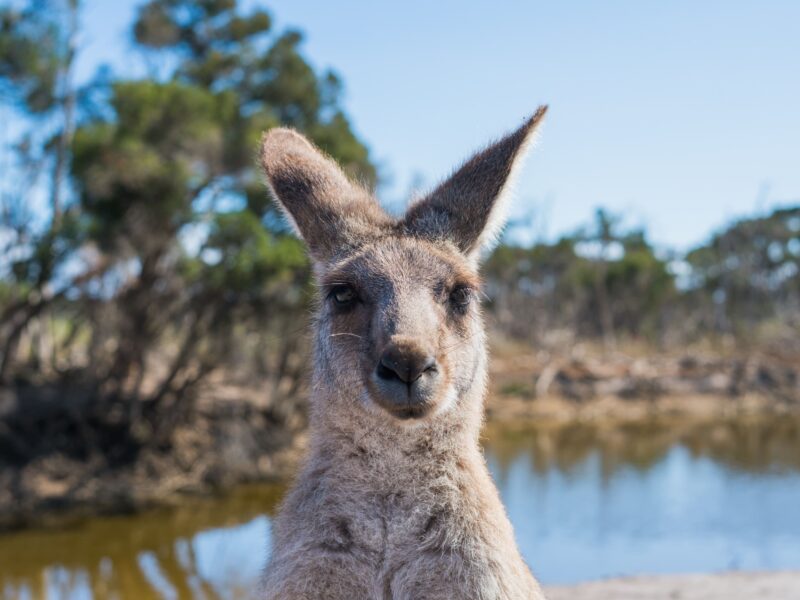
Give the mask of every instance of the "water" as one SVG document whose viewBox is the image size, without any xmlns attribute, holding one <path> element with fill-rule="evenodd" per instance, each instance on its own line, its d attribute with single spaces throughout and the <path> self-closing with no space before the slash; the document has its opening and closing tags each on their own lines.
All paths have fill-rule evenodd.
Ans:
<svg viewBox="0 0 800 600">
<path fill-rule="evenodd" d="M 800 423 L 786 418 L 710 425 L 652 423 L 644 427 L 610 428 L 571 426 L 566 428 L 490 427 L 486 433 L 486 456 L 516 531 L 522 552 L 543 583 L 567 583 L 611 576 L 645 573 L 698 572 L 738 569 L 800 569 Z M 255 486 L 242 488 L 223 500 L 190 499 L 177 508 L 133 516 L 94 519 L 57 530 L 26 531 L 0 536 L 0 599 L 179 598 L 245 598 L 266 558 L 271 516 L 283 490 L 278 486 Z"/>
</svg>

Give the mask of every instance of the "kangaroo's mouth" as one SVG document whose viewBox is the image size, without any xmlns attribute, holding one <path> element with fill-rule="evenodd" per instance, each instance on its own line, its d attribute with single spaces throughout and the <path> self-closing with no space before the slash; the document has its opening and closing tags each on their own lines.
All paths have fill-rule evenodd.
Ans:
<svg viewBox="0 0 800 600">
<path fill-rule="evenodd" d="M 400 420 L 409 421 L 421 419 L 434 412 L 439 391 L 438 382 L 431 381 L 427 382 L 418 382 L 411 385 L 395 381 L 387 381 L 378 377 L 371 377 L 368 383 L 369 399 L 392 416 Z"/>
<path fill-rule="evenodd" d="M 421 406 L 408 406 L 403 408 L 387 409 L 387 410 L 396 417 L 401 420 L 411 420 L 420 419 L 426 416 L 430 412 L 430 408 Z"/>
<path fill-rule="evenodd" d="M 395 418 L 402 420 L 410 420 L 421 419 L 433 412 L 434 403 L 432 398 L 419 399 L 419 398 L 412 399 L 411 397 L 403 398 L 399 398 L 393 394 L 386 394 L 372 386 L 369 395 L 370 400 Z"/>
</svg>

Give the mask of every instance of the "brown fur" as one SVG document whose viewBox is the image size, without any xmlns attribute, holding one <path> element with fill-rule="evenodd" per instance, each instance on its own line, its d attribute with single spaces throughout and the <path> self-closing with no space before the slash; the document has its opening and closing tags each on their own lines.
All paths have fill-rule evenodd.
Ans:
<svg viewBox="0 0 800 600">
<path fill-rule="evenodd" d="M 268 185 L 309 247 L 321 291 L 315 324 L 315 342 L 310 411 L 311 444 L 308 459 L 274 523 L 272 557 L 265 573 L 262 598 L 273 599 L 542 600 L 541 590 L 519 555 L 510 524 L 485 464 L 478 442 L 486 383 L 486 353 L 483 324 L 476 296 L 479 285 L 476 257 L 496 231 L 508 182 L 545 111 L 541 109 L 518 130 L 475 156 L 430 195 L 416 204 L 398 221 L 386 215 L 369 193 L 348 181 L 335 164 L 294 131 L 279 128 L 265 135 L 261 157 Z"/>
</svg>

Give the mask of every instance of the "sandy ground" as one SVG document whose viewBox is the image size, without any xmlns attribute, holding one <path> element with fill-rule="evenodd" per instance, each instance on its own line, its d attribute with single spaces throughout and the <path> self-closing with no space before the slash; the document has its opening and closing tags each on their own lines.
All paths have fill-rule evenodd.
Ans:
<svg viewBox="0 0 800 600">
<path fill-rule="evenodd" d="M 800 600 L 800 571 L 758 573 L 738 572 L 704 575 L 654 576 L 634 577 L 593 582 L 570 586 L 554 586 L 546 588 L 547 600 Z"/>
</svg>

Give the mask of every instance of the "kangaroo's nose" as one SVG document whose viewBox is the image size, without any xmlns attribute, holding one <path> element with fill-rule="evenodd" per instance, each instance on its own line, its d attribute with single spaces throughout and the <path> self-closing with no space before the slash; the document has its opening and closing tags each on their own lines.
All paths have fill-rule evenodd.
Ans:
<svg viewBox="0 0 800 600">
<path fill-rule="evenodd" d="M 379 377 L 385 380 L 397 379 L 409 385 L 419 379 L 423 374 L 437 369 L 435 357 L 419 350 L 397 345 L 392 345 L 382 355 L 377 368 L 377 373 Z"/>
</svg>

